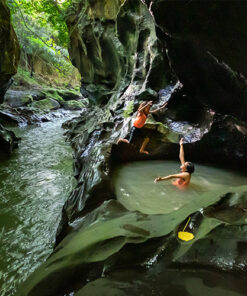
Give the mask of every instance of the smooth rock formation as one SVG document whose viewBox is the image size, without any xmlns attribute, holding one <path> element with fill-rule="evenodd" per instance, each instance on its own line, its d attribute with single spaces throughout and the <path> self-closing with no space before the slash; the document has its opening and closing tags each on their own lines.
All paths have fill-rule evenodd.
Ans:
<svg viewBox="0 0 247 296">
<path fill-rule="evenodd" d="M 159 278 L 160 274 L 172 269 L 174 273 L 174 280 L 172 285 L 161 288 L 164 292 L 170 286 L 170 291 L 176 292 L 179 287 L 184 291 L 188 291 L 188 287 L 185 282 L 177 281 L 180 277 L 176 270 L 180 267 L 183 271 L 192 272 L 191 266 L 197 269 L 199 273 L 206 273 L 213 274 L 211 268 L 221 269 L 221 273 L 215 273 L 226 277 L 223 271 L 239 272 L 237 278 L 232 275 L 233 282 L 238 281 L 237 289 L 233 284 L 230 289 L 243 295 L 246 290 L 244 276 L 247 267 L 245 259 L 245 249 L 238 247 L 240 243 L 246 244 L 245 227 L 242 223 L 247 217 L 246 211 L 241 211 L 243 202 L 246 206 L 246 186 L 235 187 L 235 194 L 216 193 L 214 198 L 217 202 L 212 204 L 212 198 L 206 193 L 202 196 L 201 204 L 204 208 L 197 215 L 198 204 L 194 202 L 169 214 L 163 215 L 149 215 L 138 212 L 130 212 L 125 209 L 117 202 L 113 200 L 104 203 L 96 209 L 74 223 L 75 231 L 69 234 L 64 241 L 58 245 L 55 251 L 47 261 L 28 280 L 18 295 L 61 295 L 75 291 L 84 286 L 79 295 L 83 295 L 84 288 L 87 292 L 87 282 L 91 282 L 101 278 L 111 279 L 117 272 L 121 277 L 121 281 L 127 283 L 123 286 L 113 281 L 107 283 L 108 288 L 122 288 L 123 295 L 127 295 L 131 282 L 138 279 L 137 271 L 141 272 L 140 282 L 133 295 L 143 294 L 148 295 L 144 286 L 145 278 L 149 278 L 148 285 L 150 290 L 156 289 L 156 282 Z M 192 216 L 195 233 L 195 238 L 189 243 L 180 242 L 177 238 L 177 231 L 183 228 L 188 216 Z M 214 286 L 215 280 L 210 276 L 202 291 L 207 291 L 208 284 Z M 217 280 L 217 286 L 224 290 L 226 285 L 223 281 Z M 133 274 L 132 281 L 128 276 L 128 270 L 132 270 Z M 187 277 L 191 280 L 195 277 L 191 274 Z M 205 279 L 202 274 L 197 278 Z M 96 282 L 96 287 L 100 288 Z M 192 290 L 196 289 L 197 284 Z"/>
</svg>

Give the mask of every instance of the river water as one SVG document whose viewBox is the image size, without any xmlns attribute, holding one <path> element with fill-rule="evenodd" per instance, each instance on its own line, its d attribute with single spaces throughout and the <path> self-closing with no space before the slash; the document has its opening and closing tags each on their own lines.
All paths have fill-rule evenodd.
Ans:
<svg viewBox="0 0 247 296">
<path fill-rule="evenodd" d="M 65 201 L 75 184 L 72 167 L 73 159 L 72 149 L 63 136 L 64 131 L 61 127 L 61 123 L 79 114 L 77 113 L 64 113 L 65 117 L 53 119 L 53 121 L 44 123 L 40 126 L 28 126 L 21 128 L 14 128 L 15 133 L 22 138 L 17 149 L 9 160 L 0 161 L 0 296 L 9 296 L 14 294 L 17 288 L 41 263 L 45 261 L 52 251 L 55 239 L 56 231 L 61 215 L 61 210 Z"/>
</svg>

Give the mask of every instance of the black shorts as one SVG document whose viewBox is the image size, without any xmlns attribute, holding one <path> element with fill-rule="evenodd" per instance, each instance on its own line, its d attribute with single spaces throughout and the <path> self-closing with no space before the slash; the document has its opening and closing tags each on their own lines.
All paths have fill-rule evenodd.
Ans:
<svg viewBox="0 0 247 296">
<path fill-rule="evenodd" d="M 143 132 L 141 128 L 137 128 L 133 126 L 130 131 L 129 142 L 130 143 L 132 143 L 135 138 L 138 138 L 143 137 Z"/>
</svg>

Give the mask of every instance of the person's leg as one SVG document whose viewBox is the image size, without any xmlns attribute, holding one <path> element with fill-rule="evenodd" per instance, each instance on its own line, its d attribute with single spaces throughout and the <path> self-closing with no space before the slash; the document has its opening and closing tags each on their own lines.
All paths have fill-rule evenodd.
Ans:
<svg viewBox="0 0 247 296">
<path fill-rule="evenodd" d="M 129 141 L 128 139 L 129 144 L 132 144 L 134 139 L 137 135 L 138 133 L 138 129 L 137 128 L 133 126 L 130 131 Z"/>
<path fill-rule="evenodd" d="M 146 147 L 150 139 L 149 138 L 145 138 L 139 151 L 141 153 L 149 154 L 149 152 L 145 150 Z"/>
<path fill-rule="evenodd" d="M 129 145 L 129 141 L 127 139 L 121 138 L 117 141 L 117 145 L 118 144 L 122 142 L 128 143 Z"/>
<path fill-rule="evenodd" d="M 124 142 L 128 144 L 131 144 L 135 135 L 136 129 L 137 128 L 133 127 L 130 129 L 129 141 L 128 139 L 121 138 L 117 141 L 117 145 L 118 144 L 122 142 Z"/>
</svg>

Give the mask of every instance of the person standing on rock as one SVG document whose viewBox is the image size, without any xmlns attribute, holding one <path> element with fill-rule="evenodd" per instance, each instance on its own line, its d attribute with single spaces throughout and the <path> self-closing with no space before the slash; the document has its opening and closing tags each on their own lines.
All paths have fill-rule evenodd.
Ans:
<svg viewBox="0 0 247 296">
<path fill-rule="evenodd" d="M 152 114 L 157 112 L 164 108 L 169 103 L 164 103 L 161 107 L 156 109 L 152 111 L 151 112 L 150 107 L 151 109 L 153 102 L 151 101 L 141 103 L 138 108 L 137 112 L 137 116 L 133 123 L 133 125 L 130 131 L 130 134 L 129 139 L 126 139 L 120 138 L 117 143 L 118 144 L 121 142 L 126 142 L 124 143 L 132 144 L 132 143 L 136 137 L 142 137 L 143 135 L 142 129 L 145 124 L 146 120 L 147 120 L 148 114 Z M 142 153 L 148 154 L 149 152 L 145 150 L 146 147 L 149 141 L 149 137 L 145 137 L 140 149 L 139 152 Z"/>
<path fill-rule="evenodd" d="M 181 169 L 181 173 L 176 174 L 172 175 L 169 175 L 165 177 L 159 177 L 154 180 L 154 183 L 158 183 L 156 182 L 172 179 L 177 179 L 172 182 L 172 183 L 180 189 L 182 189 L 186 188 L 189 184 L 191 179 L 191 175 L 194 171 L 194 164 L 190 162 L 185 162 L 184 155 L 184 147 L 183 149 L 184 140 L 185 139 L 181 138 L 180 143 L 180 151 L 179 156 L 181 164 L 180 169 Z"/>
</svg>

